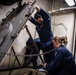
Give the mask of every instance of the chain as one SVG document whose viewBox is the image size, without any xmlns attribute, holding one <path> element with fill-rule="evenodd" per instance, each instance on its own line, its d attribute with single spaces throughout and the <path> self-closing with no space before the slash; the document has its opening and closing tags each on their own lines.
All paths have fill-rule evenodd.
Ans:
<svg viewBox="0 0 76 75">
<path fill-rule="evenodd" d="M 40 54 L 24 54 L 26 55 L 22 54 L 23 55 L 18 54 L 14 54 L 8 53 L 0 52 L 0 54 L 4 55 L 8 55 L 9 57 L 9 55 L 21 57 L 36 57 L 34 56 L 44 55 L 56 50 L 55 48 L 51 50 Z"/>
</svg>

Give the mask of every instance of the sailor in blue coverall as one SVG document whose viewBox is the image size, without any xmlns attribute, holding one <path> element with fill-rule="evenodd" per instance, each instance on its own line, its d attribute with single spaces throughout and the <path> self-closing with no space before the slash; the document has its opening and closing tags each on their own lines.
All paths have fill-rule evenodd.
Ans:
<svg viewBox="0 0 76 75">
<path fill-rule="evenodd" d="M 38 54 L 30 38 L 26 41 L 26 50 L 25 55 L 28 54 Z M 37 69 L 35 68 L 37 68 L 37 56 L 32 57 L 28 56 L 30 57 L 25 57 L 24 65 L 23 66 L 27 67 L 31 61 L 32 65 L 33 63 L 33 68 Z M 37 46 L 39 51 L 40 51 L 40 46 L 41 46 L 39 42 L 38 43 L 38 39 L 35 39 L 34 42 L 35 42 Z"/>
<path fill-rule="evenodd" d="M 53 40 L 54 47 L 56 48 L 55 52 L 54 53 L 53 59 L 49 59 L 51 60 L 50 63 L 46 63 L 42 66 L 47 70 L 48 70 L 48 74 L 46 75 L 76 75 L 75 70 L 75 62 L 74 57 L 70 51 L 69 53 L 69 51 L 63 44 L 62 46 L 62 42 L 65 43 L 64 39 L 59 37 L 55 37 Z"/>
<path fill-rule="evenodd" d="M 37 6 L 36 7 L 37 12 L 34 16 L 34 18 L 32 17 L 31 16 L 29 20 L 36 26 L 36 29 L 39 36 L 39 39 L 37 39 L 40 43 L 41 44 L 41 48 L 43 52 L 43 53 L 53 49 L 54 48 L 53 45 L 52 41 L 53 37 L 53 34 L 51 28 L 51 20 L 49 15 L 41 8 Z M 47 53 L 49 54 L 45 54 L 44 57 L 44 61 L 47 63 L 51 62 L 50 61 L 51 56 L 50 58 L 51 53 Z"/>
<path fill-rule="evenodd" d="M 38 54 L 30 38 L 29 38 L 26 43 L 26 50 L 25 55 L 28 54 Z M 23 66 L 28 67 L 28 66 L 30 63 L 30 61 L 33 65 L 33 69 L 34 67 L 36 70 L 37 66 L 37 56 L 32 57 L 28 56 L 30 57 L 25 57 L 24 63 Z M 38 39 L 34 40 L 37 46 L 39 51 L 40 51 L 40 43 L 36 40 Z"/>
</svg>

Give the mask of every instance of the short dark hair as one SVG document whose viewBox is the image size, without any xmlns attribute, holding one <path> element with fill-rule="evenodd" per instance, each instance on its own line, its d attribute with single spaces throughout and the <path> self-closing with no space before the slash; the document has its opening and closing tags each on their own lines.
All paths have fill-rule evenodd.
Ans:
<svg viewBox="0 0 76 75">
<path fill-rule="evenodd" d="M 39 15 L 41 14 L 35 13 L 34 18 L 35 19 L 41 18 L 43 16 Z"/>
<path fill-rule="evenodd" d="M 32 45 L 33 44 L 30 38 L 29 38 L 26 43 L 27 47 L 29 45 Z"/>
</svg>

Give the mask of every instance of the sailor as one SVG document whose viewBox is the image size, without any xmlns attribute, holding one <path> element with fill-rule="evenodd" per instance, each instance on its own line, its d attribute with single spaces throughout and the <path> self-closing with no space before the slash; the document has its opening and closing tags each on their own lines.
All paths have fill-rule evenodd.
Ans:
<svg viewBox="0 0 76 75">
<path fill-rule="evenodd" d="M 48 51 L 54 48 L 52 41 L 53 37 L 53 34 L 51 28 L 51 19 L 49 15 L 40 7 L 39 6 L 35 6 L 35 9 L 38 11 L 34 14 L 34 18 L 32 17 L 31 16 L 29 20 L 36 26 L 37 34 L 38 32 L 40 42 L 41 48 L 43 52 L 43 53 Z M 45 54 L 44 57 L 44 61 L 47 63 L 51 62 L 50 61 L 51 56 L 50 58 L 51 53 L 47 53 L 49 54 Z"/>
<path fill-rule="evenodd" d="M 70 51 L 63 45 L 63 43 L 67 43 L 65 39 L 62 37 L 63 38 L 59 37 L 55 36 L 57 37 L 54 37 L 53 42 L 54 46 L 56 49 L 54 54 L 53 59 L 50 59 L 51 62 L 50 63 L 46 63 L 42 66 L 47 70 L 48 70 L 48 74 L 46 75 L 74 75 L 75 74 L 76 75 L 75 72 L 75 64 L 74 57 Z"/>
<path fill-rule="evenodd" d="M 31 55 L 29 54 L 38 54 L 35 47 L 32 42 L 30 38 L 29 38 L 26 43 L 26 48 L 25 55 L 27 54 Z M 37 56 L 32 57 L 28 56 L 30 57 L 25 57 L 24 66 L 27 67 L 30 63 L 31 61 L 33 65 L 33 69 L 34 67 L 36 70 L 37 67 Z M 39 44 L 38 39 L 36 39 L 34 40 L 37 46 L 39 51 L 40 51 L 40 42 Z"/>
</svg>

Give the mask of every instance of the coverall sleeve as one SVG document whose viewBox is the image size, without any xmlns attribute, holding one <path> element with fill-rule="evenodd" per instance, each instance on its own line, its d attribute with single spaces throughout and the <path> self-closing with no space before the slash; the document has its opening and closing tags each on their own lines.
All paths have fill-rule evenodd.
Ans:
<svg viewBox="0 0 76 75">
<path fill-rule="evenodd" d="M 48 20 L 50 20 L 50 16 L 41 8 L 39 12 L 36 13 L 40 14 L 45 21 Z"/>
<path fill-rule="evenodd" d="M 46 65 L 46 69 L 49 71 L 50 70 L 54 70 L 60 67 L 63 57 L 63 53 L 60 51 L 56 51 L 58 52 L 55 52 L 54 58 L 52 62 Z"/>
<path fill-rule="evenodd" d="M 32 16 L 31 16 L 29 20 L 29 21 L 35 25 L 36 25 L 36 22 Z"/>
</svg>

